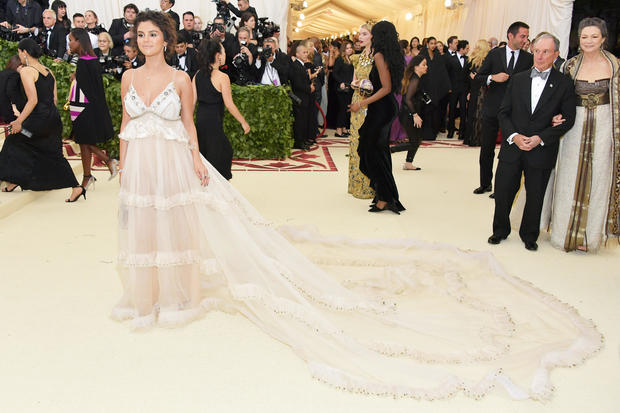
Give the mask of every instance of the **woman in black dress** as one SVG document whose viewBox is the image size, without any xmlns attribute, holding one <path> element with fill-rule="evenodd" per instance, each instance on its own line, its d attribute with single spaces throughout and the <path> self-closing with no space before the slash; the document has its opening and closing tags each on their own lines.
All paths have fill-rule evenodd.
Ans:
<svg viewBox="0 0 620 413">
<path fill-rule="evenodd" d="M 398 214 L 405 209 L 399 200 L 398 192 L 392 172 L 392 166 L 389 139 L 392 123 L 398 113 L 398 105 L 393 93 L 399 90 L 404 72 L 404 60 L 398 40 L 398 35 L 393 24 L 387 21 L 381 21 L 372 27 L 372 49 L 374 56 L 374 62 L 369 78 L 373 86 L 373 94 L 359 102 L 353 103 L 350 110 L 356 112 L 368 105 L 366 118 L 360 130 L 358 153 L 360 157 L 360 169 L 370 180 L 370 185 L 376 192 L 375 201 L 368 212 L 380 212 L 388 209 Z"/>
<path fill-rule="evenodd" d="M 434 37 L 429 37 L 427 41 L 427 47 L 420 52 L 426 57 L 428 68 L 428 72 L 422 83 L 424 89 L 429 95 L 431 99 L 430 104 L 424 106 L 422 117 L 423 121 L 422 133 L 424 140 L 435 140 L 445 120 L 445 111 L 441 110 L 445 107 L 447 103 L 446 99 L 449 95 L 451 88 L 450 78 L 447 70 L 446 63 L 447 55 L 442 55 L 436 50 L 437 42 Z"/>
<path fill-rule="evenodd" d="M 80 145 L 81 157 L 83 168 L 83 177 L 82 186 L 87 190 L 97 179 L 91 175 L 92 158 L 93 154 L 106 164 L 111 173 L 110 180 L 118 174 L 118 160 L 112 159 L 102 150 L 95 145 L 105 142 L 114 136 L 114 130 L 109 110 L 106 101 L 102 78 L 102 68 L 92 48 L 88 32 L 84 29 L 78 28 L 71 31 L 69 35 L 69 46 L 71 53 L 79 56 L 74 79 L 71 86 L 70 95 L 70 113 L 73 124 L 72 134 L 74 141 Z"/>
<path fill-rule="evenodd" d="M 68 162 L 63 156 L 62 143 L 62 123 L 56 107 L 56 81 L 51 71 L 41 64 L 38 59 L 42 56 L 42 49 L 31 37 L 20 41 L 18 45 L 18 53 L 23 66 L 20 72 L 20 77 L 27 97 L 27 101 L 20 115 L 10 123 L 11 135 L 6 139 L 0 155 L 0 181 L 6 181 L 7 185 L 2 192 L 11 192 L 18 187 L 38 191 L 73 187 L 73 193 L 67 202 L 73 202 L 81 196 L 85 198 L 86 190 L 79 185 Z"/>
<path fill-rule="evenodd" d="M 327 71 L 328 75 L 327 80 L 327 100 L 328 98 L 326 116 L 327 128 L 334 129 L 336 128 L 338 108 L 339 104 L 337 88 L 337 85 L 334 79 L 333 74 L 334 65 L 340 54 L 341 43 L 335 39 L 329 46 L 329 56 L 327 60 Z"/>
<path fill-rule="evenodd" d="M 6 125 L 16 119 L 13 109 L 13 104 L 20 113 L 26 102 L 25 97 L 18 70 L 21 70 L 21 62 L 19 56 L 15 55 L 9 58 L 5 69 L 0 74 L 0 121 Z"/>
<path fill-rule="evenodd" d="M 56 14 L 57 22 L 61 24 L 67 34 L 71 29 L 71 21 L 67 14 L 67 6 L 65 2 L 60 0 L 56 0 L 51 4 L 51 8 Z"/>
<path fill-rule="evenodd" d="M 416 167 L 412 164 L 413 160 L 422 140 L 422 133 L 421 129 L 423 122 L 421 117 L 422 109 L 425 105 L 423 97 L 424 93 L 421 84 L 421 78 L 426 74 L 428 67 L 426 62 L 426 58 L 422 55 L 418 54 L 411 61 L 406 69 L 401 90 L 402 96 L 402 105 L 399 114 L 399 120 L 407 135 L 409 142 L 404 144 L 396 145 L 391 147 L 391 153 L 407 150 L 406 161 L 403 167 L 406 170 L 419 170 L 422 168 Z"/>
<path fill-rule="evenodd" d="M 350 58 L 354 51 L 352 42 L 346 40 L 341 47 L 341 51 L 340 56 L 336 59 L 332 73 L 334 84 L 337 90 L 338 106 L 336 121 L 336 137 L 345 137 L 349 136 L 347 129 L 350 124 L 349 117 L 347 109 L 351 102 L 353 93 L 350 85 L 353 80 L 354 70 L 353 64 L 351 63 Z"/>
<path fill-rule="evenodd" d="M 224 105 L 239 122 L 245 134 L 250 133 L 250 127 L 235 105 L 233 101 L 229 77 L 218 69 L 226 62 L 226 56 L 224 48 L 219 41 L 209 39 L 200 43 L 198 56 L 199 62 L 199 70 L 193 78 L 193 83 L 195 94 L 195 98 L 198 102 L 196 117 L 196 125 L 198 136 L 198 143 L 200 152 L 218 171 L 225 178 L 229 180 L 233 177 L 231 171 L 233 152 L 232 147 L 223 130 Z"/>
</svg>

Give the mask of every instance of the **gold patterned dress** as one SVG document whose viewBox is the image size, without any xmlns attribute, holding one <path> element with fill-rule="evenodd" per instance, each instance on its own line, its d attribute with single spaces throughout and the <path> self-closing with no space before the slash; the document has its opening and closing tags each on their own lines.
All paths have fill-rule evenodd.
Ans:
<svg viewBox="0 0 620 413">
<path fill-rule="evenodd" d="M 363 109 L 357 112 L 351 112 L 350 142 L 349 163 L 349 169 L 348 192 L 357 198 L 364 199 L 369 199 L 374 198 L 375 194 L 374 190 L 370 186 L 370 180 L 360 171 L 359 166 L 360 159 L 357 151 L 359 142 L 359 129 L 364 122 L 367 110 Z M 351 61 L 354 67 L 355 78 L 358 80 L 368 79 L 373 63 L 373 59 L 365 57 L 360 54 L 351 55 Z M 362 97 L 357 89 L 355 90 L 352 99 L 352 104 L 361 101 Z"/>
</svg>

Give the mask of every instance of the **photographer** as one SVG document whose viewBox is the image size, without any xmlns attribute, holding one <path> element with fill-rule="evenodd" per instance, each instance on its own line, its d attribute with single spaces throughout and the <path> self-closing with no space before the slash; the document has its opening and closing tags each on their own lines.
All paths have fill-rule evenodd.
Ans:
<svg viewBox="0 0 620 413">
<path fill-rule="evenodd" d="M 244 12 L 242 15 L 239 27 L 246 27 L 249 31 L 251 36 L 250 37 L 249 42 L 254 45 L 258 46 L 256 26 L 257 22 L 255 18 L 252 14 L 248 12 Z"/>
<path fill-rule="evenodd" d="M 203 33 L 199 31 L 194 31 L 194 21 L 195 17 L 193 12 L 188 11 L 183 14 L 182 25 L 183 23 L 183 28 L 178 33 L 179 37 L 182 35 L 189 39 L 187 46 L 191 48 L 197 47 L 203 38 Z"/>
<path fill-rule="evenodd" d="M 264 40 L 262 52 L 258 54 L 255 66 L 257 69 L 257 78 L 260 83 L 266 85 L 287 85 L 289 81 L 289 73 L 291 62 L 290 58 L 285 54 L 279 50 L 279 46 L 278 41 L 274 38 L 269 38 Z"/>
<path fill-rule="evenodd" d="M 119 63 L 114 59 L 111 48 L 112 44 L 113 44 L 111 36 L 106 32 L 101 32 L 98 37 L 98 43 L 99 47 L 94 50 L 95 55 L 98 59 L 103 71 L 106 73 L 113 74 L 117 73 L 117 68 L 119 67 Z"/>
<path fill-rule="evenodd" d="M 86 25 L 85 29 L 90 33 L 96 36 L 103 32 L 107 32 L 105 28 L 101 25 L 99 23 L 98 17 L 96 13 L 92 10 L 87 10 L 84 14 L 85 21 Z"/>
<path fill-rule="evenodd" d="M 179 30 L 180 22 L 179 16 L 176 12 L 172 11 L 172 8 L 175 4 L 175 0 L 160 0 L 160 6 L 162 10 L 162 13 L 166 14 L 174 21 L 173 26 L 175 30 Z"/>
<path fill-rule="evenodd" d="M 132 41 L 125 44 L 124 48 L 124 54 L 114 59 L 120 64 L 116 72 L 115 76 L 120 80 L 124 72 L 130 69 L 135 69 L 142 66 L 143 62 L 138 58 L 138 48 L 136 42 Z"/>
<path fill-rule="evenodd" d="M 208 27 L 207 30 L 211 39 L 218 39 L 224 48 L 226 57 L 225 64 L 219 69 L 230 77 L 231 75 L 232 59 L 236 52 L 235 51 L 238 43 L 234 36 L 226 31 L 225 20 L 223 16 L 218 15 Z"/>
<path fill-rule="evenodd" d="M 131 28 L 132 28 L 139 10 L 135 4 L 129 3 L 124 8 L 124 17 L 112 21 L 109 32 L 114 42 L 113 51 L 113 55 L 118 56 L 122 54 L 124 45 L 132 39 L 133 35 Z"/>
<path fill-rule="evenodd" d="M 67 48 L 66 41 L 66 34 L 63 23 L 58 23 L 56 13 L 52 10 L 46 10 L 42 12 L 43 28 L 38 37 L 37 41 L 41 46 L 45 54 L 53 58 L 62 58 L 65 53 Z"/>
<path fill-rule="evenodd" d="M 175 46 L 175 54 L 170 59 L 170 65 L 178 70 L 185 71 L 189 76 L 191 80 L 198 69 L 197 54 L 195 49 L 189 47 L 190 41 L 189 35 L 186 32 L 180 31 L 177 38 L 177 43 Z"/>
<path fill-rule="evenodd" d="M 40 5 L 32 0 L 10 0 L 7 2 L 6 17 L 6 21 L 0 23 L 4 27 L 13 31 L 19 39 L 27 37 L 32 34 L 37 35 L 38 33 L 38 27 L 40 27 L 42 23 L 42 10 Z"/>
<path fill-rule="evenodd" d="M 258 22 L 258 15 L 255 8 L 249 6 L 249 0 L 238 0 L 238 9 L 230 3 L 230 0 L 220 0 L 228 5 L 228 9 L 237 17 L 241 17 L 244 12 L 248 12 L 253 14 L 256 22 Z"/>
<path fill-rule="evenodd" d="M 240 85 L 244 85 L 255 82 L 255 71 L 251 68 L 254 62 L 257 54 L 257 50 L 255 46 L 249 43 L 250 33 L 248 29 L 241 27 L 237 34 L 237 42 L 232 50 L 232 66 L 230 69 L 230 74 L 233 82 Z"/>
</svg>

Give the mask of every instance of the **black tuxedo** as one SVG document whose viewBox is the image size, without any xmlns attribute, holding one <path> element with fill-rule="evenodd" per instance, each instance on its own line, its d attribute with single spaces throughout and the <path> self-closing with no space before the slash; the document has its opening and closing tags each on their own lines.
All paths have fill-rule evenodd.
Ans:
<svg viewBox="0 0 620 413">
<path fill-rule="evenodd" d="M 166 12 L 174 22 L 174 28 L 175 30 L 179 30 L 180 24 L 180 19 L 178 14 L 172 10 L 171 9 L 167 12 Z"/>
<path fill-rule="evenodd" d="M 493 226 L 493 234 L 506 238 L 510 232 L 509 214 L 515 197 L 520 186 L 522 172 L 525 176 L 526 204 L 519 233 L 524 242 L 535 242 L 539 236 L 540 218 L 545 192 L 551 171 L 555 165 L 558 153 L 560 137 L 572 128 L 575 121 L 576 107 L 576 97 L 572 79 L 552 68 L 541 95 L 533 112 L 531 108 L 532 82 L 529 71 L 514 75 L 509 83 L 498 114 L 503 137 L 495 183 L 495 210 Z M 528 151 L 521 150 L 515 143 L 509 144 L 508 140 L 515 132 L 528 137 L 538 135 L 543 143 Z M 566 122 L 556 127 L 551 127 L 552 117 L 561 113 Z"/>
<path fill-rule="evenodd" d="M 295 147 L 301 148 L 309 138 L 310 126 L 310 105 L 312 101 L 312 97 L 311 85 L 307 70 L 298 60 L 291 63 L 289 74 L 292 90 L 295 95 L 301 99 L 300 104 L 293 104 L 294 122 L 294 133 Z"/>
<path fill-rule="evenodd" d="M 563 64 L 566 60 L 564 58 L 560 57 L 559 57 L 554 61 L 553 65 L 555 69 L 560 70 Z"/>
<path fill-rule="evenodd" d="M 186 54 L 185 65 L 187 70 L 183 70 L 192 78 L 198 70 L 197 52 L 192 48 L 186 48 Z M 181 71 L 179 57 L 176 53 L 171 57 L 169 63 L 171 66 L 179 68 Z"/>
<path fill-rule="evenodd" d="M 113 42 L 113 47 L 112 51 L 114 56 L 120 56 L 123 52 L 123 47 L 125 44 L 124 35 L 128 32 L 130 28 L 126 22 L 124 18 L 118 18 L 113 20 L 109 30 L 109 33 L 112 38 Z"/>
<path fill-rule="evenodd" d="M 482 135 L 479 161 L 480 167 L 480 187 L 490 187 L 493 176 L 493 163 L 495 155 L 495 149 L 499 126 L 499 122 L 497 118 L 497 113 L 502 101 L 507 88 L 508 82 L 497 82 L 491 81 L 488 87 L 483 104 L 482 113 Z M 477 72 L 476 79 L 482 80 L 486 83 L 488 76 L 500 73 L 508 73 L 507 60 L 507 49 L 504 47 L 498 47 L 490 51 Z M 515 62 L 512 75 L 528 70 L 533 66 L 533 56 L 524 50 L 520 50 Z"/>
<path fill-rule="evenodd" d="M 50 57 L 57 58 L 62 58 L 67 50 L 66 37 L 67 34 L 64 27 L 61 23 L 57 23 L 52 27 L 49 42 L 49 48 L 47 41 L 47 35 L 48 29 L 46 28 L 41 29 L 40 37 L 39 37 L 42 47 Z"/>
<path fill-rule="evenodd" d="M 275 59 L 271 62 L 271 66 L 277 71 L 280 81 L 280 85 L 287 85 L 289 82 L 289 76 L 290 66 L 292 62 L 290 58 L 284 53 L 279 50 L 275 51 Z M 258 82 L 261 82 L 265 71 L 266 66 L 266 62 L 261 59 L 261 67 L 256 70 L 256 77 Z"/>
<path fill-rule="evenodd" d="M 457 52 L 455 55 L 447 57 L 447 67 L 450 79 L 452 90 L 450 95 L 448 124 L 447 128 L 449 133 L 454 131 L 455 127 L 455 121 L 457 109 L 457 103 L 460 109 L 460 117 L 459 136 L 462 140 L 465 134 L 467 107 L 467 94 L 470 88 L 469 65 L 468 67 L 467 56 L 464 56 L 464 64 L 462 67 Z"/>
</svg>

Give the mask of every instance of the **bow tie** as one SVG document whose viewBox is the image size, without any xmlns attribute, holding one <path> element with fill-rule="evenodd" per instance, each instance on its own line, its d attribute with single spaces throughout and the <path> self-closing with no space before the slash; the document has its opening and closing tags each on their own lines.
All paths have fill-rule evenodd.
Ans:
<svg viewBox="0 0 620 413">
<path fill-rule="evenodd" d="M 179 59 L 183 57 L 187 57 L 187 53 L 185 53 L 181 55 L 177 55 Z"/>
<path fill-rule="evenodd" d="M 532 79 L 539 77 L 543 80 L 546 80 L 548 77 L 550 73 L 550 71 L 546 71 L 542 72 L 538 71 L 538 69 L 534 68 L 531 70 L 530 77 Z"/>
</svg>

